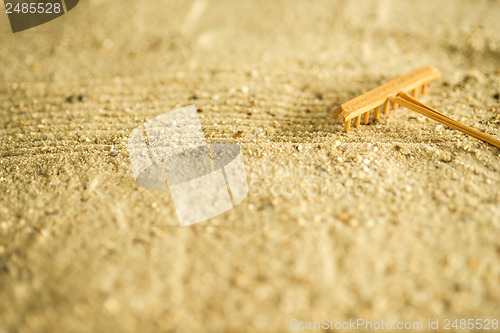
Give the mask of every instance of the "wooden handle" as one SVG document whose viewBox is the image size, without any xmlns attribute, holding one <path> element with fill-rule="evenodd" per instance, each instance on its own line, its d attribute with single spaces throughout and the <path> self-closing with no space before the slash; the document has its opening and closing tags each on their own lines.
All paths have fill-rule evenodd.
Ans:
<svg viewBox="0 0 500 333">
<path fill-rule="evenodd" d="M 399 92 L 397 96 L 390 95 L 389 98 L 393 103 L 397 103 L 432 119 L 442 123 L 452 128 L 456 129 L 474 137 L 478 139 L 488 143 L 500 149 L 500 140 L 465 125 L 445 115 L 414 99 L 403 92 Z"/>
</svg>

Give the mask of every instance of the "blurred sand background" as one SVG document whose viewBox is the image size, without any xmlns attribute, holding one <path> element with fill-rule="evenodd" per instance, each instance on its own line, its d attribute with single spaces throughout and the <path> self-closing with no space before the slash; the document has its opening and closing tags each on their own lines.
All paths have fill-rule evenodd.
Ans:
<svg viewBox="0 0 500 333">
<path fill-rule="evenodd" d="M 285 0 L 271 1 L 190 0 L 168 1 L 83 0 L 74 10 L 53 22 L 13 35 L 3 12 L 0 19 L 0 332 L 288 332 L 290 319 L 307 320 L 363 318 L 378 321 L 424 321 L 433 318 L 500 318 L 500 150 L 402 108 L 376 123 L 343 134 L 343 124 L 329 116 L 337 105 L 395 76 L 426 64 L 441 68 L 444 77 L 431 85 L 425 101 L 453 118 L 500 138 L 500 1 L 368 1 Z M 143 122 L 177 107 L 196 103 L 208 141 L 238 142 L 245 157 L 250 194 L 236 209 L 192 227 L 180 229 L 168 191 L 141 190 L 132 178 L 127 148 L 127 135 Z"/>
</svg>

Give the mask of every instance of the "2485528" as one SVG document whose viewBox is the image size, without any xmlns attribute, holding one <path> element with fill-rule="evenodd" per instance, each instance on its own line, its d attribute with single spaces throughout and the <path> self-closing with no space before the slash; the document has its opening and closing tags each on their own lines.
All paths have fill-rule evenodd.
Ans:
<svg viewBox="0 0 500 333">
<path fill-rule="evenodd" d="M 62 12 L 61 4 L 59 3 L 40 2 L 36 3 L 35 2 L 27 3 L 21 3 L 13 4 L 8 2 L 5 4 L 7 14 L 17 13 L 20 14 L 22 13 L 25 14 L 58 14 Z"/>
<path fill-rule="evenodd" d="M 499 319 L 456 319 L 453 321 L 449 319 L 444 319 L 444 324 L 443 329 L 448 330 L 466 330 L 464 329 L 473 330 L 497 330 L 499 326 Z"/>
</svg>

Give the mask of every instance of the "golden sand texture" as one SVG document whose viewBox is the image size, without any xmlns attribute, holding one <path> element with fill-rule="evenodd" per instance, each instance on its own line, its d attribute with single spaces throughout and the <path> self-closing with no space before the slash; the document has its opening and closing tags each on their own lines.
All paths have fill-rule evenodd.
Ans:
<svg viewBox="0 0 500 333">
<path fill-rule="evenodd" d="M 59 19 L 23 33 L 11 34 L 4 13 L 0 19 L 0 332 L 289 332 L 291 318 L 303 321 L 365 319 L 391 321 L 426 321 L 430 318 L 500 318 L 500 159 L 496 148 L 402 108 L 369 125 L 344 134 L 342 122 L 331 117 L 332 111 L 344 102 L 396 76 L 427 64 L 442 70 L 442 78 L 431 85 L 425 103 L 471 127 L 500 138 L 500 20 L 499 1 L 326 1 L 229 1 L 150 1 L 86 0 Z M 129 132 L 146 121 L 175 108 L 196 103 L 207 140 L 239 143 L 245 159 L 250 194 L 240 205 L 226 213 L 188 228 L 179 228 L 169 191 L 143 190 L 134 183 L 126 144 Z"/>
</svg>

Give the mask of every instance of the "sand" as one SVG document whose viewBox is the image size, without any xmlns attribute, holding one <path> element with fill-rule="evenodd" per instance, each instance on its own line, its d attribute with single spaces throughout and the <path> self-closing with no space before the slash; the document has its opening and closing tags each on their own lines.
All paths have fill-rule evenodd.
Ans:
<svg viewBox="0 0 500 333">
<path fill-rule="evenodd" d="M 343 125 L 330 114 L 340 104 L 393 77 L 427 64 L 442 69 L 443 77 L 431 85 L 425 102 L 451 117 L 496 137 L 500 138 L 500 20 L 499 1 L 283 1 L 118 1 L 86 0 L 65 16 L 27 32 L 11 34 L 5 14 L 0 15 L 0 332 L 291 332 L 290 319 L 305 321 L 363 319 L 377 321 L 418 321 L 500 317 L 500 150 L 403 108 L 376 122 L 344 134 Z M 127 148 L 128 134 L 143 122 L 175 108 L 195 103 L 200 110 L 199 115 L 209 142 L 237 142 L 244 154 L 250 195 L 234 210 L 188 228 L 179 228 L 169 191 L 143 190 L 134 183 Z"/>
</svg>

